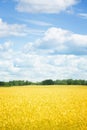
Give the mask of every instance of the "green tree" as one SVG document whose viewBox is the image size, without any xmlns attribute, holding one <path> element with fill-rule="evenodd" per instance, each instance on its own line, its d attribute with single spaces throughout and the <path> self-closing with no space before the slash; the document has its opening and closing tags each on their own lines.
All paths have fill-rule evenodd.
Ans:
<svg viewBox="0 0 87 130">
<path fill-rule="evenodd" d="M 40 83 L 43 85 L 54 85 L 54 81 L 50 79 L 48 79 L 43 81 Z"/>
</svg>

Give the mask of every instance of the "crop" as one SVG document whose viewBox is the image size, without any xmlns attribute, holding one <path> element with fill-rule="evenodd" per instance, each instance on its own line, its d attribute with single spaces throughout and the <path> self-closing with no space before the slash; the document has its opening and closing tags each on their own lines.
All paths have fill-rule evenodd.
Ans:
<svg viewBox="0 0 87 130">
<path fill-rule="evenodd" d="M 17 87 L 10 87 L 0 88 L 0 130 L 87 130 L 87 87 L 85 86 L 31 86 L 25 87 L 27 86 L 21 87 Z"/>
</svg>

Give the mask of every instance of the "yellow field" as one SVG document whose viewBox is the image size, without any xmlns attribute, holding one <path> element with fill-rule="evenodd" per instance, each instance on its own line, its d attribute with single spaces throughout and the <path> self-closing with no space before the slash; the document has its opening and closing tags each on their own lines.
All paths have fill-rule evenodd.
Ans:
<svg viewBox="0 0 87 130">
<path fill-rule="evenodd" d="M 0 130 L 87 130 L 87 87 L 81 86 L 64 86 L 56 86 L 58 87 L 54 86 L 32 86 L 30 87 L 14 87 L 0 88 Z"/>
</svg>

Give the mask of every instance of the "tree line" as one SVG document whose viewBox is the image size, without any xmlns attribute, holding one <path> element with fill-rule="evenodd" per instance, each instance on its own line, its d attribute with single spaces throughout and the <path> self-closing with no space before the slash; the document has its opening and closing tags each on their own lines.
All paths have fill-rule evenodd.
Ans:
<svg viewBox="0 0 87 130">
<path fill-rule="evenodd" d="M 57 80 L 47 79 L 45 80 L 44 80 L 40 82 L 35 82 L 20 80 L 15 80 L 6 82 L 2 81 L 0 81 L 0 86 L 10 86 L 8 87 L 13 86 L 19 86 L 32 85 L 87 85 L 87 80 L 83 80 L 79 79 L 80 80 L 75 79 L 77 80 L 69 79 Z"/>
</svg>

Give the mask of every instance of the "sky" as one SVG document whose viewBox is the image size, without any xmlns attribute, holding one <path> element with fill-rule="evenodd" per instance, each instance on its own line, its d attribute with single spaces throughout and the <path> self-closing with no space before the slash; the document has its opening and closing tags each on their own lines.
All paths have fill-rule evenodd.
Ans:
<svg viewBox="0 0 87 130">
<path fill-rule="evenodd" d="M 61 79 L 86 79 L 87 81 L 87 0 L 51 0 L 0 0 L 0 81 L 19 80 L 39 81 L 47 79 L 54 79 L 52 80 Z"/>
</svg>

